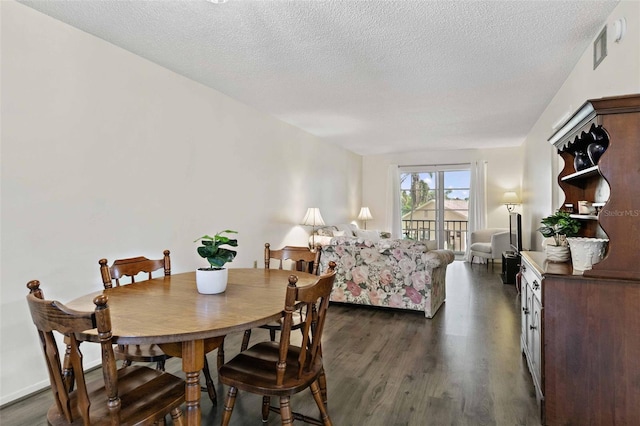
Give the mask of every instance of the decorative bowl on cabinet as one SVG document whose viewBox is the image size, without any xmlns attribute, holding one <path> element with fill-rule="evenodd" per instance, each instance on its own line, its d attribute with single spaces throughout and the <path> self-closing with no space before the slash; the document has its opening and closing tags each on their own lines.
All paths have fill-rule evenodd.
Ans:
<svg viewBox="0 0 640 426">
<path fill-rule="evenodd" d="M 575 271 L 583 271 L 592 269 L 592 265 L 596 264 L 601 261 L 604 257 L 609 239 L 598 238 L 576 237 L 569 237 L 567 239 L 571 253 L 572 264 Z"/>
</svg>

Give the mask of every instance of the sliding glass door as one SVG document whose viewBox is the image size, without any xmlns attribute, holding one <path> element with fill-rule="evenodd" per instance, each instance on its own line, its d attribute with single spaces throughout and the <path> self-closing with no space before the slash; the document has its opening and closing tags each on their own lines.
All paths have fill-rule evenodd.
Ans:
<svg viewBox="0 0 640 426">
<path fill-rule="evenodd" d="M 436 240 L 439 248 L 449 249 L 457 253 L 465 253 L 468 224 L 468 212 L 470 181 L 470 164 L 458 164 L 456 165 L 441 165 L 406 167 L 400 167 L 401 216 L 402 220 L 402 231 L 404 238 L 419 240 Z"/>
</svg>

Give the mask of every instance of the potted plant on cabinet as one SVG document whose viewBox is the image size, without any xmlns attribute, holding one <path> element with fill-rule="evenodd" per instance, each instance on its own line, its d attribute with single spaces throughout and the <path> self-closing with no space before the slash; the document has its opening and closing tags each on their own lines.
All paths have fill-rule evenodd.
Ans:
<svg viewBox="0 0 640 426">
<path fill-rule="evenodd" d="M 222 234 L 237 234 L 237 232 L 232 230 L 225 230 L 219 232 L 213 236 L 205 235 L 193 241 L 201 240 L 201 245 L 197 249 L 198 254 L 209 262 L 210 267 L 204 268 L 199 268 L 196 272 L 196 281 L 198 292 L 205 294 L 215 294 L 224 292 L 226 289 L 228 274 L 228 270 L 223 266 L 227 263 L 233 261 L 237 253 L 236 251 L 220 246 L 238 247 L 237 239 L 232 239 Z"/>
<path fill-rule="evenodd" d="M 542 219 L 541 222 L 543 226 L 537 229 L 543 236 L 547 238 L 543 243 L 547 259 L 554 262 L 565 262 L 569 260 L 570 254 L 567 237 L 572 237 L 577 235 L 581 225 L 579 221 L 571 217 L 569 213 L 559 210 L 553 214 Z"/>
</svg>

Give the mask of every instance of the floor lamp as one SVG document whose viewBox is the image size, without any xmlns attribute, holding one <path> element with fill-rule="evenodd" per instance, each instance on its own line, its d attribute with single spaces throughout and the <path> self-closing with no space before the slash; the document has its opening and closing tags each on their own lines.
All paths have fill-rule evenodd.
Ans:
<svg viewBox="0 0 640 426">
<path fill-rule="evenodd" d="M 507 210 L 511 213 L 520 202 L 519 198 L 516 192 L 510 191 L 504 193 L 503 198 L 503 204 L 505 204 L 507 208 Z"/>
</svg>

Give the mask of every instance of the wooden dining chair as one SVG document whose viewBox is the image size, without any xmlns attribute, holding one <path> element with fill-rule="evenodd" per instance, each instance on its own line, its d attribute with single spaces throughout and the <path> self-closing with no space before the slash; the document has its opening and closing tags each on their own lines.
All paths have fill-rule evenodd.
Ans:
<svg viewBox="0 0 640 426">
<path fill-rule="evenodd" d="M 184 425 L 184 419 L 180 407 L 185 401 L 185 384 L 183 380 L 168 373 L 144 366 L 128 366 L 118 370 L 112 344 L 111 321 L 107 295 L 102 294 L 94 298 L 95 311 L 83 312 L 73 310 L 56 301 L 45 300 L 39 281 L 35 280 L 26 284 L 30 291 L 27 300 L 33 321 L 38 331 L 48 371 L 55 403 L 48 409 L 47 418 L 49 425 L 77 425 L 164 424 L 164 416 L 170 413 L 175 425 Z M 86 383 L 82 358 L 76 333 L 97 329 L 101 347 L 103 380 Z M 65 364 L 71 365 L 74 371 L 75 391 L 63 373 L 55 333 L 64 334 L 67 345 Z"/>
<path fill-rule="evenodd" d="M 221 425 L 228 425 L 232 414 L 238 390 L 263 395 L 262 419 L 266 424 L 270 410 L 281 414 L 282 425 L 291 425 L 294 419 L 318 425 L 332 425 L 327 409 L 326 390 L 322 357 L 321 339 L 325 323 L 327 310 L 335 276 L 335 262 L 327 275 L 321 275 L 316 283 L 303 287 L 296 287 L 298 279 L 294 274 L 289 277 L 284 306 L 284 315 L 279 342 L 267 341 L 259 343 L 240 353 L 220 368 L 219 377 L 223 384 L 230 386 L 224 405 Z M 292 411 L 289 397 L 308 388 L 310 389 L 320 413 L 320 419 L 312 418 Z M 294 313 L 298 304 L 303 304 L 311 314 L 305 316 L 302 328 L 301 346 L 294 346 L 290 342 Z M 280 397 L 279 407 L 271 406 L 270 397 Z"/>
<path fill-rule="evenodd" d="M 278 265 L 278 269 L 283 269 L 283 264 L 287 261 L 292 262 L 293 270 L 307 272 L 317 275 L 320 258 L 320 248 L 313 251 L 306 247 L 285 246 L 284 248 L 277 250 L 271 250 L 269 243 L 265 243 L 264 256 L 264 268 L 269 270 L 273 259 Z M 269 330 L 271 341 L 275 341 L 276 331 L 280 330 L 282 323 L 280 320 L 273 323 L 261 326 L 259 327 Z M 301 328 L 303 312 L 299 310 L 294 315 L 292 330 Z M 251 328 L 244 332 L 243 340 L 241 346 L 241 351 L 248 347 L 251 334 Z"/>
<path fill-rule="evenodd" d="M 145 257 L 138 257 L 115 260 L 110 268 L 107 259 L 101 259 L 99 262 L 101 276 L 105 290 L 111 288 L 115 285 L 117 287 L 121 285 L 120 280 L 124 277 L 129 277 L 131 283 L 135 283 L 136 276 L 142 272 L 147 273 L 147 279 L 152 279 L 152 273 L 163 268 L 165 277 L 171 274 L 170 251 L 165 249 L 163 259 L 155 260 L 150 260 Z M 115 351 L 116 358 L 123 361 L 123 365 L 127 366 L 134 362 L 155 362 L 158 370 L 164 370 L 165 360 L 171 357 L 166 354 L 155 344 L 147 345 L 118 345 Z"/>
<path fill-rule="evenodd" d="M 269 243 L 265 243 L 264 255 L 265 269 L 270 269 L 272 260 L 276 260 L 278 265 L 278 269 L 283 269 L 284 262 L 288 260 L 295 263 L 293 270 L 302 271 L 317 275 L 319 264 L 321 251 L 318 246 L 313 250 L 307 247 L 286 246 L 278 250 L 272 250 Z"/>
<path fill-rule="evenodd" d="M 135 284 L 135 277 L 142 272 L 148 274 L 148 280 L 152 279 L 152 272 L 163 269 L 165 277 L 171 275 L 170 251 L 165 249 L 163 259 L 151 260 L 144 257 L 138 257 L 115 260 L 109 268 L 107 258 L 99 261 L 102 280 L 105 289 L 112 288 L 115 281 L 115 286 L 121 286 L 120 280 L 124 277 L 129 277 L 131 284 Z M 172 356 L 181 357 L 182 351 L 180 344 L 170 344 L 164 345 L 164 351 L 154 344 L 148 345 L 119 345 L 115 350 L 116 358 L 122 360 L 125 367 L 133 362 L 155 362 L 158 369 L 163 370 L 165 361 Z M 215 403 L 217 398 L 206 355 L 209 352 L 218 349 L 218 369 L 224 361 L 224 351 L 223 347 L 224 337 L 216 337 L 205 340 L 205 352 L 203 372 L 206 386 L 201 389 L 207 392 L 211 401 Z"/>
</svg>

